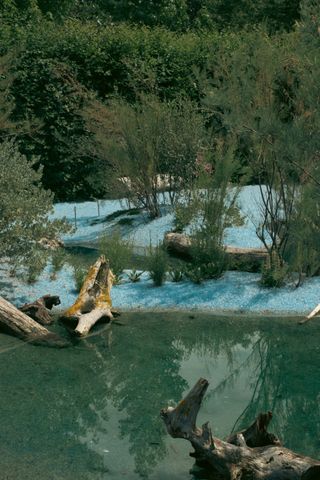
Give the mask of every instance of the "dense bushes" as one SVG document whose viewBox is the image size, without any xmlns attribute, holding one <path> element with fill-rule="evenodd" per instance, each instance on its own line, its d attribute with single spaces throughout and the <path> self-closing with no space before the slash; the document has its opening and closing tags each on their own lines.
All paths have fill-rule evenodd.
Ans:
<svg viewBox="0 0 320 480">
<path fill-rule="evenodd" d="M 161 26 L 176 31 L 184 31 L 192 29 L 232 28 L 236 30 L 243 27 L 265 22 L 271 30 L 292 28 L 295 20 L 299 18 L 299 0 L 257 0 L 253 3 L 249 0 L 191 0 L 89 0 L 83 1 L 77 0 L 20 0 L 3 0 L 0 8 L 0 12 L 10 18 L 15 18 L 19 15 L 23 18 L 33 15 L 42 14 L 59 21 L 68 16 L 84 19 L 92 18 L 100 22 L 129 22 L 134 24 L 147 25 L 152 27 Z"/>
<path fill-rule="evenodd" d="M 33 272 L 38 271 L 45 265 L 48 257 L 48 252 L 41 248 L 39 241 L 44 238 L 54 239 L 58 236 L 69 231 L 71 227 L 61 220 L 50 220 L 49 215 L 52 210 L 52 203 L 53 197 L 51 193 L 43 189 L 41 183 L 42 169 L 34 170 L 34 162 L 28 161 L 26 157 L 20 154 L 16 144 L 12 141 L 5 141 L 0 146 L 0 239 L 1 255 L 16 266 L 22 265 L 27 268 L 32 268 Z"/>
<path fill-rule="evenodd" d="M 11 80 L 11 86 L 8 90 L 13 108 L 12 118 L 17 125 L 23 120 L 31 123 L 34 128 L 27 136 L 22 129 L 15 128 L 14 132 L 18 135 L 21 151 L 29 156 L 37 155 L 44 168 L 44 185 L 55 193 L 57 200 L 93 198 L 106 195 L 106 186 L 99 181 L 104 162 L 104 153 L 96 147 L 92 131 L 98 119 L 100 106 L 104 109 L 103 101 L 117 94 L 132 102 L 140 91 L 150 92 L 150 89 L 161 98 L 172 99 L 180 95 L 199 100 L 200 90 L 194 68 L 203 69 L 206 64 L 210 48 L 224 39 L 216 34 L 199 36 L 192 34 L 181 36 L 159 29 L 152 31 L 145 28 L 130 27 L 123 25 L 100 27 L 93 23 L 82 23 L 73 19 L 58 26 L 47 20 L 30 25 L 28 30 L 11 26 L 1 32 L 7 51 L 13 60 L 6 63 L 5 77 Z M 87 118 L 83 110 L 93 104 L 89 109 L 91 117 Z M 104 135 L 107 139 L 110 133 L 107 126 Z"/>
</svg>

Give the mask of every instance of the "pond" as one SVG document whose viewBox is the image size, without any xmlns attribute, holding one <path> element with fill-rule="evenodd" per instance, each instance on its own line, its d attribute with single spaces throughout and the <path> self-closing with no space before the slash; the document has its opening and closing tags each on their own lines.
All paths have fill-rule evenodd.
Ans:
<svg viewBox="0 0 320 480">
<path fill-rule="evenodd" d="M 270 430 L 278 434 L 287 447 L 320 459 L 320 361 L 319 322 L 315 320 L 304 326 L 299 326 L 296 319 L 267 318 L 217 317 L 208 314 L 178 313 L 131 313 L 122 314 L 119 325 L 102 326 L 95 334 L 67 349 L 59 350 L 33 346 L 0 333 L 1 372 L 0 377 L 0 464 L 1 478 L 8 480 L 22 479 L 27 480 L 89 480 L 122 479 L 183 480 L 196 478 L 196 473 L 189 473 L 194 463 L 189 456 L 190 447 L 187 441 L 171 439 L 166 432 L 159 415 L 160 409 L 181 399 L 199 377 L 206 377 L 210 383 L 198 420 L 199 425 L 209 419 L 216 436 L 223 437 L 229 434 L 233 428 L 240 429 L 250 423 L 260 411 L 273 410 L 274 416 Z"/>
</svg>

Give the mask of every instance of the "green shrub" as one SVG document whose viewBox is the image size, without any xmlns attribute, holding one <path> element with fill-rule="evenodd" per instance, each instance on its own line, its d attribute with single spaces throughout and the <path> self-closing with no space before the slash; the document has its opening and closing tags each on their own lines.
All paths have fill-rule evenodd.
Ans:
<svg viewBox="0 0 320 480">
<path fill-rule="evenodd" d="M 75 288 L 77 292 L 80 292 L 82 286 L 87 274 L 87 269 L 83 268 L 85 267 L 78 266 L 74 266 L 74 276 Z"/>
<path fill-rule="evenodd" d="M 136 283 L 140 281 L 141 279 L 142 274 L 144 273 L 143 271 L 137 272 L 136 268 L 135 270 L 134 268 L 128 275 L 129 280 L 133 283 Z"/>
<path fill-rule="evenodd" d="M 209 238 L 205 238 L 200 235 L 195 237 L 191 248 L 192 262 L 194 268 L 200 268 L 203 279 L 215 279 L 221 277 L 228 267 L 228 258 L 224 248 L 221 246 L 216 244 L 214 240 Z"/>
<path fill-rule="evenodd" d="M 188 201 L 185 203 L 179 202 L 175 205 L 174 210 L 173 231 L 178 233 L 182 233 L 185 229 L 192 221 L 195 217 L 199 211 L 199 207 L 198 202 L 194 201 Z"/>
<path fill-rule="evenodd" d="M 203 274 L 201 267 L 194 266 L 193 264 L 189 264 L 185 274 L 186 274 L 186 277 L 191 281 L 196 284 L 201 284 L 204 279 Z"/>
<path fill-rule="evenodd" d="M 178 268 L 174 268 L 176 269 L 172 269 L 169 273 L 171 281 L 177 283 L 182 281 L 184 276 L 184 271 Z"/>
<path fill-rule="evenodd" d="M 278 288 L 284 285 L 287 277 L 288 271 L 287 267 L 281 260 L 276 253 L 268 257 L 262 267 L 262 274 L 260 282 L 262 286 L 269 288 L 274 288 L 274 287 Z"/>
<path fill-rule="evenodd" d="M 161 245 L 160 244 L 154 248 L 150 246 L 148 256 L 148 265 L 150 277 L 152 279 L 155 286 L 162 286 L 165 281 L 168 264 L 167 257 Z"/>
<path fill-rule="evenodd" d="M 114 284 L 120 283 L 119 282 L 124 269 L 128 267 L 132 257 L 133 251 L 133 245 L 131 240 L 126 240 L 122 238 L 118 230 L 109 235 L 104 235 L 101 239 L 99 245 L 99 249 L 100 253 L 105 255 L 109 259 L 110 267 L 115 275 Z"/>
<path fill-rule="evenodd" d="M 64 249 L 63 248 L 59 248 L 53 252 L 51 260 L 51 271 L 50 278 L 51 280 L 55 280 L 57 276 L 57 274 L 63 267 L 66 261 L 66 254 Z"/>
</svg>

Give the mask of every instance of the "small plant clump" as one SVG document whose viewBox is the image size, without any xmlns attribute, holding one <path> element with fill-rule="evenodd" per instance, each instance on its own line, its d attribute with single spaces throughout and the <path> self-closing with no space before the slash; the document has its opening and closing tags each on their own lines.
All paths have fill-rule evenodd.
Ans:
<svg viewBox="0 0 320 480">
<path fill-rule="evenodd" d="M 111 234 L 103 236 L 100 241 L 99 247 L 100 253 L 105 255 L 109 260 L 112 271 L 114 275 L 114 285 L 121 283 L 121 277 L 125 268 L 127 268 L 132 258 L 133 252 L 133 246 L 131 240 L 126 240 L 122 238 L 120 232 L 117 230 Z"/>
<path fill-rule="evenodd" d="M 176 268 L 177 269 L 172 269 L 169 273 L 171 281 L 175 283 L 181 282 L 183 280 L 184 274 L 183 270 Z"/>
<path fill-rule="evenodd" d="M 51 271 L 50 278 L 51 280 L 55 280 L 57 278 L 57 274 L 60 272 L 63 267 L 66 261 L 66 254 L 64 250 L 65 249 L 60 248 L 53 252 L 53 254 L 51 260 Z"/>
<path fill-rule="evenodd" d="M 186 271 L 186 277 L 192 282 L 199 285 L 203 282 L 204 278 L 203 273 L 201 267 L 194 266 L 193 264 L 189 264 L 188 267 L 188 269 Z"/>
<path fill-rule="evenodd" d="M 262 286 L 269 288 L 278 288 L 284 285 L 287 277 L 288 271 L 287 267 L 281 260 L 278 255 L 274 252 L 273 256 L 268 256 L 262 268 L 262 274 L 260 282 Z"/>
<path fill-rule="evenodd" d="M 188 269 L 188 278 L 196 283 L 201 283 L 202 280 L 215 279 L 220 278 L 227 269 L 228 267 L 228 259 L 224 248 L 216 243 L 215 241 L 207 238 L 203 238 L 199 236 L 194 238 L 192 249 L 192 261 L 191 268 Z"/>
<path fill-rule="evenodd" d="M 132 283 L 136 283 L 140 281 L 141 279 L 142 274 L 144 273 L 143 271 L 139 271 L 139 272 L 135 269 L 134 269 L 128 273 L 128 277 L 129 279 Z"/>
<path fill-rule="evenodd" d="M 82 286 L 86 277 L 87 273 L 87 269 L 83 268 L 85 267 L 78 266 L 74 266 L 74 274 L 75 288 L 77 292 L 80 292 Z"/>
<path fill-rule="evenodd" d="M 150 244 L 148 256 L 148 265 L 150 277 L 153 280 L 154 286 L 162 286 L 166 279 L 166 276 L 168 264 L 167 257 L 161 245 L 160 244 L 153 248 Z"/>
</svg>

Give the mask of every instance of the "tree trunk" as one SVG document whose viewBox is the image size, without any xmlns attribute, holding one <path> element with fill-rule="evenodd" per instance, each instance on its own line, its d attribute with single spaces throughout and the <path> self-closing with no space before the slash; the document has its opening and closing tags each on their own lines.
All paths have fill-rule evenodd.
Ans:
<svg viewBox="0 0 320 480">
<path fill-rule="evenodd" d="M 74 331 L 78 336 L 85 336 L 90 330 L 100 319 L 105 318 L 111 321 L 113 317 L 111 310 L 112 304 L 110 294 L 114 277 L 104 256 L 101 256 L 89 270 L 76 301 L 63 315 L 64 318 L 75 318 L 79 321 Z"/>
<path fill-rule="evenodd" d="M 175 438 L 183 438 L 190 441 L 195 451 L 191 454 L 199 465 L 204 466 L 212 472 L 217 480 L 320 480 L 320 462 L 308 457 L 297 454 L 281 446 L 277 437 L 267 432 L 267 428 L 272 416 L 271 412 L 260 414 L 254 423 L 247 429 L 231 436 L 225 441 L 213 437 L 208 422 L 200 428 L 196 426 L 196 419 L 203 398 L 208 386 L 208 380 L 200 379 L 189 393 L 175 408 L 169 407 L 162 410 L 161 414 L 169 434 Z"/>
<path fill-rule="evenodd" d="M 64 340 L 57 335 L 49 331 L 31 318 L 1 297 L 0 298 L 0 325 L 5 331 L 13 334 L 23 340 L 42 345 L 58 347 L 65 347 L 70 344 L 68 341 Z"/>
<path fill-rule="evenodd" d="M 18 309 L 42 325 L 48 325 L 52 324 L 54 320 L 50 314 L 48 310 L 51 310 L 53 306 L 61 304 L 59 296 L 44 295 L 44 296 L 31 303 L 25 304 Z"/>
<path fill-rule="evenodd" d="M 267 257 L 267 251 L 263 248 L 254 248 L 256 249 L 226 246 L 225 249 L 230 261 L 230 267 L 238 270 L 251 271 L 260 271 L 261 266 Z M 170 232 L 165 235 L 164 242 L 168 251 L 180 256 L 192 258 L 192 242 L 190 236 L 183 234 Z"/>
</svg>

